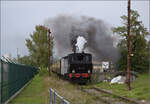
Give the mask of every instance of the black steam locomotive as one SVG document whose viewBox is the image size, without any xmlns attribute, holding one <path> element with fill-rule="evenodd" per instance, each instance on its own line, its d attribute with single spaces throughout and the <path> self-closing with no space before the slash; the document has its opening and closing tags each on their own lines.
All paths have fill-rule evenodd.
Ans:
<svg viewBox="0 0 150 104">
<path fill-rule="evenodd" d="M 69 55 L 62 58 L 58 61 L 54 62 L 52 66 L 52 71 L 62 76 L 66 79 L 73 81 L 75 81 L 81 83 L 85 83 L 89 81 L 92 75 L 92 67 L 93 69 L 92 60 L 92 55 L 87 53 L 74 53 L 70 54 L 67 54 Z"/>
</svg>

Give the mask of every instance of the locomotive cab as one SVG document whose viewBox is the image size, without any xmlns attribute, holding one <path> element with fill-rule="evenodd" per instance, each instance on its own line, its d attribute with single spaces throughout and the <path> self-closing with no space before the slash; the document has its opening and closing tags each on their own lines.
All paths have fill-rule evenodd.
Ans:
<svg viewBox="0 0 150 104">
<path fill-rule="evenodd" d="M 75 53 L 68 55 L 69 57 L 69 68 L 68 73 L 69 71 L 69 77 L 73 79 L 73 80 L 84 81 L 85 81 L 91 78 L 92 72 L 92 55 L 87 53 Z"/>
</svg>

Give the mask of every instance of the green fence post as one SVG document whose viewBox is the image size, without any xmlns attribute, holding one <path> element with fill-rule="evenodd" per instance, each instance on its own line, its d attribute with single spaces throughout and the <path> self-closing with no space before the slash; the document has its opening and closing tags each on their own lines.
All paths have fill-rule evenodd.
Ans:
<svg viewBox="0 0 150 104">
<path fill-rule="evenodd" d="M 1 81 L 2 77 L 2 72 L 1 74 L 2 70 L 1 72 L 2 68 L 2 64 L 0 59 L 0 104 L 2 103 L 1 99 L 2 95 L 1 90 L 2 92 L 1 86 L 2 88 L 1 84 L 2 80 Z"/>
<path fill-rule="evenodd" d="M 0 66 L 1 69 L 0 74 L 1 75 L 0 78 L 1 76 L 0 81 L 0 96 L 1 94 L 0 99 L 0 104 L 2 104 L 3 99 L 2 101 L 3 92 L 2 94 L 3 84 L 3 61 L 1 59 Z"/>
</svg>

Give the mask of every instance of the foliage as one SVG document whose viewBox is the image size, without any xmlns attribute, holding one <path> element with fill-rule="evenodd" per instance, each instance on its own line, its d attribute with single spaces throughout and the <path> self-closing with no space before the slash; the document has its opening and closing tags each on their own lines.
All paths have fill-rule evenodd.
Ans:
<svg viewBox="0 0 150 104">
<path fill-rule="evenodd" d="M 27 65 L 31 66 L 35 66 L 35 65 L 32 61 L 31 57 L 29 56 L 25 56 L 21 57 L 19 56 L 17 60 L 18 63 Z"/>
<path fill-rule="evenodd" d="M 30 54 L 29 57 L 31 57 L 32 63 L 37 66 L 40 67 L 38 66 L 42 66 L 47 67 L 48 65 L 48 45 L 47 30 L 43 28 L 42 29 L 40 25 L 39 25 L 35 27 L 35 32 L 32 33 L 34 34 L 30 34 L 31 39 L 27 38 L 29 39 L 26 39 L 26 45 L 28 49 Z M 50 40 L 50 46 L 51 44 L 50 48 L 51 52 L 50 53 L 52 57 L 53 42 L 53 38 L 51 35 Z"/>
<path fill-rule="evenodd" d="M 133 56 L 131 58 L 131 70 L 137 71 L 140 72 L 148 71 L 148 53 L 149 55 L 148 47 L 148 43 L 146 39 L 146 38 L 149 34 L 147 30 L 142 23 L 143 22 L 138 20 L 138 19 L 140 15 L 139 15 L 137 11 L 131 10 L 131 26 L 130 31 L 131 39 L 130 44 L 131 42 L 131 54 L 133 54 Z M 118 26 L 120 27 L 113 28 L 113 32 L 120 35 L 122 38 L 118 44 L 118 48 L 120 52 L 120 59 L 117 64 L 118 69 L 121 70 L 126 70 L 127 66 L 127 27 L 128 17 L 125 15 L 124 15 L 120 17 L 123 21 L 123 26 Z"/>
<path fill-rule="evenodd" d="M 39 76 L 44 76 L 48 74 L 48 69 L 43 67 L 40 67 L 39 74 Z"/>
</svg>

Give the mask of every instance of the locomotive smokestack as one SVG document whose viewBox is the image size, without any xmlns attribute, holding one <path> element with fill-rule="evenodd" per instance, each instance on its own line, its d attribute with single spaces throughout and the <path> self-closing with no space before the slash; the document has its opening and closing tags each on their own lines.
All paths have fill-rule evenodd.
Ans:
<svg viewBox="0 0 150 104">
<path fill-rule="evenodd" d="M 76 46 L 74 44 L 73 47 L 72 51 L 75 53 L 76 53 Z"/>
<path fill-rule="evenodd" d="M 72 51 L 75 53 L 76 53 L 76 47 L 77 49 L 76 45 L 77 41 L 76 38 L 75 38 L 71 40 Z"/>
</svg>

